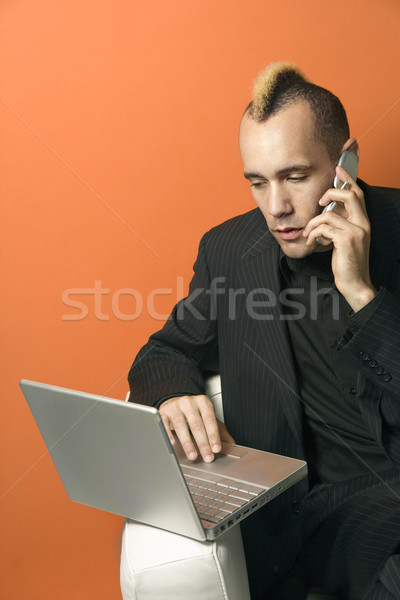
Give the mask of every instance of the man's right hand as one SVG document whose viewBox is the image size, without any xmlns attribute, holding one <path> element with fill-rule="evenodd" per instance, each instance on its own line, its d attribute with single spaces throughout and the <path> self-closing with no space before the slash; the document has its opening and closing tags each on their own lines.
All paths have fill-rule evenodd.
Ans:
<svg viewBox="0 0 400 600">
<path fill-rule="evenodd" d="M 199 456 L 191 436 L 192 435 L 205 462 L 213 462 L 214 454 L 221 451 L 221 441 L 234 443 L 234 440 L 223 423 L 216 418 L 214 407 L 209 397 L 204 395 L 195 395 L 170 398 L 161 404 L 159 411 L 172 444 L 175 444 L 174 430 L 188 459 L 194 460 Z"/>
</svg>

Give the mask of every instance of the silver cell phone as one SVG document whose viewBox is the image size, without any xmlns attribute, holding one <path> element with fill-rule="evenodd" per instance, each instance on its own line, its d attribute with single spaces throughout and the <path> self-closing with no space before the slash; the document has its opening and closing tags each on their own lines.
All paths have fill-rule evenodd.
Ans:
<svg viewBox="0 0 400 600">
<path fill-rule="evenodd" d="M 358 158 L 353 152 L 349 151 L 344 151 L 341 155 L 337 164 L 343 168 L 355 181 L 358 173 Z M 333 181 L 333 186 L 337 189 L 347 189 L 348 183 L 346 182 L 342 183 L 336 174 Z M 328 212 L 333 211 L 336 205 L 336 202 L 330 202 L 324 209 L 322 212 Z"/>
</svg>

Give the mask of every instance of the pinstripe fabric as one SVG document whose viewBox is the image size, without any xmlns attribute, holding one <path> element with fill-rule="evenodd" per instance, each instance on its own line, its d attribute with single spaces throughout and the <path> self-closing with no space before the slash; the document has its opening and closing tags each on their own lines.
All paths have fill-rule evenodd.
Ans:
<svg viewBox="0 0 400 600">
<path fill-rule="evenodd" d="M 381 582 L 377 582 L 367 595 L 364 600 L 398 600 L 399 596 L 395 596 L 389 592 L 385 585 L 384 586 Z"/>
<path fill-rule="evenodd" d="M 394 598 L 400 598 L 400 554 L 397 554 L 390 557 L 385 563 L 380 573 L 380 579 L 383 584 L 387 590 L 391 593 Z"/>
<path fill-rule="evenodd" d="M 225 421 L 229 430 L 238 443 L 304 459 L 302 422 L 303 416 L 290 344 L 285 323 L 280 317 L 279 247 L 268 231 L 262 214 L 257 209 L 235 218 L 209 231 L 201 241 L 188 296 L 176 306 L 163 329 L 154 335 L 139 353 L 129 374 L 132 401 L 150 404 L 169 394 L 204 394 L 202 370 L 219 369 L 221 376 Z M 358 371 L 361 413 L 372 434 L 396 465 L 400 463 L 400 284 L 400 204 L 398 191 L 381 188 L 374 188 L 361 184 L 365 190 L 368 209 L 372 223 L 371 260 L 372 282 L 385 288 L 381 302 L 369 321 L 353 337 L 347 330 L 340 341 L 340 347 Z M 242 526 L 252 597 L 256 600 L 263 598 L 269 588 L 293 563 L 302 543 L 304 523 L 308 535 L 350 497 L 356 498 L 362 490 L 383 484 L 370 473 L 332 489 L 322 486 L 313 491 L 299 519 L 298 503 L 307 492 L 307 482 L 303 481 L 247 519 Z M 317 508 L 329 505 L 329 512 Z"/>
<path fill-rule="evenodd" d="M 400 598 L 400 587 L 396 588 L 400 574 L 399 566 L 400 552 L 400 478 L 398 472 L 391 476 L 391 486 L 377 485 L 349 498 L 331 512 L 324 508 L 328 516 L 301 552 L 299 561 L 303 568 L 303 572 L 313 581 L 341 597 L 353 600 L 368 598 L 375 598 L 372 591 L 380 597 L 385 590 L 391 593 L 388 597 Z M 328 504 L 332 501 L 328 496 Z"/>
</svg>

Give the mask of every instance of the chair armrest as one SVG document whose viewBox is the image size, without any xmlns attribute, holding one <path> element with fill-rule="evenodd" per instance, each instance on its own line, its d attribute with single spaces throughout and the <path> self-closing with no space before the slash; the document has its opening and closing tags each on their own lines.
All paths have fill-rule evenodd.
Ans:
<svg viewBox="0 0 400 600">
<path fill-rule="evenodd" d="M 212 372 L 208 373 L 205 373 L 205 391 L 206 395 L 210 397 L 213 402 L 215 411 L 217 417 L 220 421 L 224 422 L 223 406 L 221 384 L 221 379 L 219 373 Z"/>
<path fill-rule="evenodd" d="M 245 559 L 239 525 L 232 528 L 213 542 L 201 542 L 132 521 L 127 519 L 124 526 L 121 554 L 120 581 L 123 600 L 187 600 L 191 598 L 198 600 L 250 600 Z"/>
</svg>

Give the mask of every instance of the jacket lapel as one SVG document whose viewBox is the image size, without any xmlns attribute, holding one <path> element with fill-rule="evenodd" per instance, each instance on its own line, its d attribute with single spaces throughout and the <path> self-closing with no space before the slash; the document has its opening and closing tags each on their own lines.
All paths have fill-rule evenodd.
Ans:
<svg viewBox="0 0 400 600">
<path fill-rule="evenodd" d="M 281 318 L 281 308 L 279 297 L 281 288 L 279 263 L 280 249 L 267 227 L 264 219 L 260 213 L 262 219 L 259 227 L 249 240 L 242 256 L 242 264 L 237 273 L 241 284 L 245 288 L 247 299 L 256 290 L 263 290 L 262 301 L 257 304 L 256 318 L 252 317 L 248 310 L 249 327 L 255 328 L 260 344 L 257 348 L 248 347 L 248 351 L 253 355 L 253 360 L 260 361 L 276 380 L 276 385 L 281 394 L 282 405 L 286 413 L 288 421 L 300 444 L 302 444 L 302 410 L 289 337 L 285 321 Z"/>
</svg>

